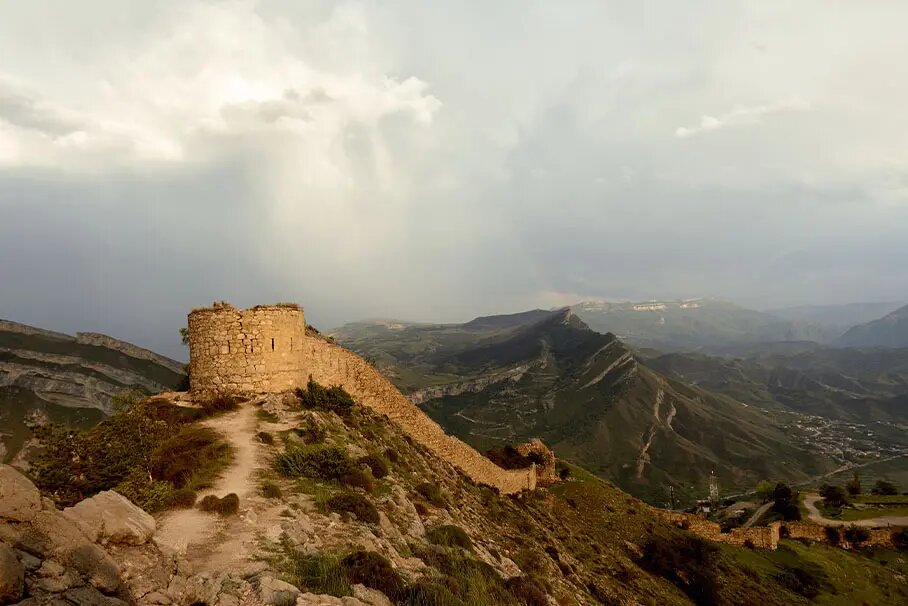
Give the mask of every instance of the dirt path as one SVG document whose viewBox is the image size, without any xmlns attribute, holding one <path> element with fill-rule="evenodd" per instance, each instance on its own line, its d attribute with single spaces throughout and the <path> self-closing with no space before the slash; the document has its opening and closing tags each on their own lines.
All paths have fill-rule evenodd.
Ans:
<svg viewBox="0 0 908 606">
<path fill-rule="evenodd" d="M 807 510 L 810 521 L 825 526 L 847 526 L 876 527 L 901 526 L 908 526 L 908 516 L 888 516 L 849 521 L 835 520 L 824 517 L 815 504 L 821 499 L 819 494 L 811 493 L 804 496 L 804 505 Z"/>
<path fill-rule="evenodd" d="M 198 572 L 239 569 L 248 564 L 264 522 L 271 517 L 278 519 L 274 507 L 258 495 L 257 470 L 267 462 L 263 446 L 256 437 L 257 428 L 256 407 L 246 402 L 238 410 L 205 421 L 203 425 L 221 433 L 230 443 L 233 449 L 233 462 L 211 488 L 199 493 L 199 499 L 209 495 L 222 497 L 233 492 L 240 497 L 240 513 L 236 516 L 222 517 L 195 509 L 178 510 L 165 513 L 158 520 L 158 529 L 153 540 L 164 550 L 183 554 Z"/>
<path fill-rule="evenodd" d="M 754 513 L 742 526 L 742 528 L 748 528 L 752 526 L 773 504 L 771 501 L 759 507 Z"/>
</svg>

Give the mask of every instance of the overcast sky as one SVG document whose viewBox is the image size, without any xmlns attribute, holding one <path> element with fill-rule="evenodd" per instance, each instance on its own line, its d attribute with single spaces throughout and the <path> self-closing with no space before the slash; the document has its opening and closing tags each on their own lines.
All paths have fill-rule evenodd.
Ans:
<svg viewBox="0 0 908 606">
<path fill-rule="evenodd" d="M 903 1 L 615 2 L 404 2 L 36 0 L 0 3 L 0 317 L 66 331 L 95 329 L 174 355 L 180 354 L 177 332 L 189 308 L 224 299 L 243 306 L 282 300 L 300 301 L 310 322 L 323 328 L 366 317 L 459 321 L 481 314 L 559 305 L 587 298 L 632 299 L 713 295 L 757 306 L 908 299 L 908 4 Z"/>
</svg>

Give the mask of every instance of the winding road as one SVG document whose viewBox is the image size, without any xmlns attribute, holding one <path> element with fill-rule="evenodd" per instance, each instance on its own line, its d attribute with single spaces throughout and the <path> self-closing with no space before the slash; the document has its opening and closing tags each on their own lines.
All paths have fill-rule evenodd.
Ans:
<svg viewBox="0 0 908 606">
<path fill-rule="evenodd" d="M 901 526 L 908 526 L 908 516 L 887 516 L 857 520 L 849 521 L 835 520 L 824 517 L 815 504 L 821 499 L 820 494 L 812 493 L 807 493 L 804 498 L 804 505 L 808 512 L 808 517 L 811 522 L 826 526 L 849 526 L 874 527 Z"/>
</svg>

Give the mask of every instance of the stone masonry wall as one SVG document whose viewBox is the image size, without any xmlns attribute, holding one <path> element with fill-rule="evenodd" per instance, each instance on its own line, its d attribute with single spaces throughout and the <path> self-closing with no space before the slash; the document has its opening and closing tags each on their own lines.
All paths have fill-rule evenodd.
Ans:
<svg viewBox="0 0 908 606">
<path fill-rule="evenodd" d="M 498 466 L 464 442 L 445 433 L 443 429 L 414 404 L 399 392 L 396 387 L 362 358 L 341 347 L 317 338 L 308 338 L 305 342 L 304 367 L 316 382 L 326 385 L 341 385 L 358 401 L 387 416 L 417 442 L 460 469 L 474 481 L 494 487 L 504 494 L 510 494 L 537 487 L 535 469 L 517 470 L 506 470 Z"/>
<path fill-rule="evenodd" d="M 829 542 L 825 526 L 807 522 L 786 522 L 782 524 L 788 537 L 794 539 L 807 539 L 825 543 Z M 860 546 L 879 546 L 890 547 L 894 546 L 893 534 L 899 531 L 900 527 L 868 529 L 869 539 Z M 840 533 L 840 544 L 846 547 L 847 543 L 844 537 L 845 525 L 836 526 Z"/>
<path fill-rule="evenodd" d="M 190 357 L 190 384 L 193 397 L 207 397 L 222 392 L 257 393 L 286 391 L 305 384 L 309 376 L 322 385 L 341 385 L 359 402 L 387 416 L 415 441 L 460 469 L 475 482 L 492 486 L 505 495 L 536 488 L 536 469 L 504 470 L 463 442 L 447 434 L 373 367 L 357 355 L 320 338 L 306 336 L 303 309 L 282 305 L 258 307 L 242 311 L 221 303 L 211 308 L 196 310 L 189 315 Z"/>
<path fill-rule="evenodd" d="M 692 514 L 662 510 L 655 510 L 661 517 L 671 523 L 688 530 L 708 540 L 740 546 L 750 543 L 756 548 L 761 549 L 774 550 L 778 547 L 779 535 L 779 525 L 774 525 L 761 527 L 741 528 L 732 529 L 730 533 L 723 533 L 719 524 L 708 521 L 699 516 Z"/>
<path fill-rule="evenodd" d="M 774 522 L 768 526 L 732 529 L 730 533 L 722 533 L 720 525 L 693 514 L 656 509 L 657 514 L 667 521 L 709 540 L 741 546 L 750 541 L 756 548 L 776 550 L 781 534 L 793 539 L 805 539 L 829 544 L 825 526 L 807 522 Z M 861 544 L 862 547 L 877 546 L 893 547 L 893 534 L 901 529 L 894 528 L 868 529 L 869 539 Z M 849 547 L 843 536 L 839 544 L 843 547 Z M 845 526 L 838 526 L 840 533 L 845 530 Z"/>
<path fill-rule="evenodd" d="M 189 315 L 190 357 L 190 388 L 194 395 L 208 396 L 221 392 L 237 392 L 256 393 L 284 391 L 298 386 L 304 369 L 304 356 L 305 324 L 303 310 L 297 306 L 281 305 L 256 307 L 241 311 L 227 305 L 222 304 L 211 308 L 195 310 Z"/>
</svg>

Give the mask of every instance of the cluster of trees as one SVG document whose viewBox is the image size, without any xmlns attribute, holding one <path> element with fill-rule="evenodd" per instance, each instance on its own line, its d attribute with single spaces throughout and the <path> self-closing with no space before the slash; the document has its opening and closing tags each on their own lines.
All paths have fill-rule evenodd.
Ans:
<svg viewBox="0 0 908 606">
<path fill-rule="evenodd" d="M 856 471 L 851 479 L 843 487 L 827 484 L 821 485 L 819 492 L 824 502 L 824 506 L 831 509 L 839 509 L 845 506 L 849 503 L 849 497 L 857 497 L 864 493 L 859 472 Z M 871 489 L 871 495 L 886 496 L 898 494 L 898 488 L 894 483 L 884 480 L 878 480 Z"/>
<path fill-rule="evenodd" d="M 793 490 L 787 485 L 780 482 L 774 485 L 765 480 L 758 483 L 756 487 L 757 497 L 764 502 L 773 501 L 772 511 L 786 521 L 796 521 L 801 519 L 801 514 L 798 504 L 799 493 Z"/>
</svg>

